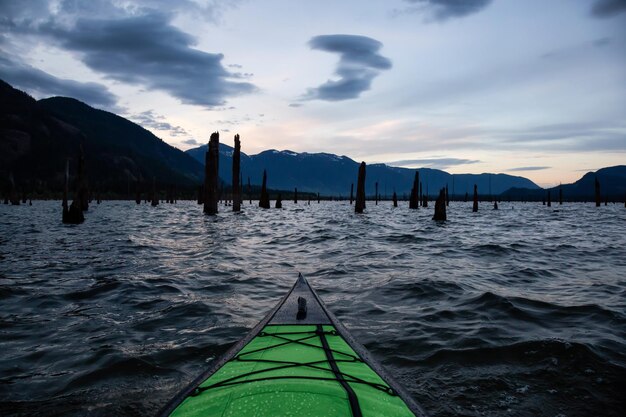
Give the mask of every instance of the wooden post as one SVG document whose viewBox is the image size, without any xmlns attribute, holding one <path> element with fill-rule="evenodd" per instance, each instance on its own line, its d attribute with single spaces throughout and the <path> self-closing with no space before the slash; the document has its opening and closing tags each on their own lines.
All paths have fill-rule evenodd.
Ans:
<svg viewBox="0 0 626 417">
<path fill-rule="evenodd" d="M 378 191 L 378 182 L 375 182 L 375 205 L 378 205 L 378 198 L 379 200 Z"/>
<path fill-rule="evenodd" d="M 551 207 L 551 192 L 552 191 L 548 190 L 547 199 L 547 206 L 550 207 Z"/>
<path fill-rule="evenodd" d="M 204 213 L 210 215 L 214 215 L 218 213 L 219 189 L 219 177 L 218 173 L 219 155 L 219 132 L 215 132 L 211 134 L 207 152 L 205 156 L 205 179 L 204 202 Z"/>
<path fill-rule="evenodd" d="M 434 215 L 432 219 L 436 221 L 447 221 L 446 210 L 446 188 L 441 188 L 439 195 L 435 202 L 435 208 Z"/>
<path fill-rule="evenodd" d="M 601 202 L 600 185 L 596 175 L 595 180 L 595 199 L 596 207 L 600 207 Z"/>
<path fill-rule="evenodd" d="M 282 197 L 280 193 L 279 193 L 275 203 L 275 208 L 280 209 L 282 208 Z"/>
<path fill-rule="evenodd" d="M 474 188 L 473 207 L 473 212 L 477 212 L 478 210 L 478 197 L 477 186 L 475 183 Z"/>
<path fill-rule="evenodd" d="M 317 201 L 319 205 L 320 202 L 320 194 L 318 191 L 317 196 Z"/>
<path fill-rule="evenodd" d="M 464 202 L 466 202 L 468 201 L 468 192 L 465 193 Z"/>
<path fill-rule="evenodd" d="M 74 196 L 74 199 L 67 210 L 67 193 L 64 197 L 63 223 L 70 224 L 80 224 L 85 220 L 81 204 L 81 193 L 80 191 L 83 185 L 82 180 L 79 175 L 77 186 L 77 191 Z M 66 166 L 66 185 L 69 180 L 69 160 Z M 81 147 L 81 156 L 82 154 L 82 145 Z M 67 188 L 70 186 L 66 186 L 66 190 Z"/>
<path fill-rule="evenodd" d="M 449 200 L 448 184 L 446 184 L 445 189 L 445 198 L 446 206 L 449 206 L 450 198 Z"/>
<path fill-rule="evenodd" d="M 298 195 L 297 186 L 294 190 L 294 204 L 297 204 L 298 202 Z"/>
<path fill-rule="evenodd" d="M 266 209 L 270 209 L 270 204 L 269 195 L 267 191 L 267 177 L 266 170 L 264 170 L 263 175 L 261 193 L 259 201 L 259 207 Z"/>
<path fill-rule="evenodd" d="M 239 212 L 241 209 L 241 204 L 240 187 L 239 189 L 240 181 L 240 160 L 241 146 L 239 133 L 234 136 L 234 146 L 232 172 L 232 193 L 233 203 L 232 207 L 234 212 Z"/>
<path fill-rule="evenodd" d="M 419 192 L 418 203 L 419 205 L 423 205 L 423 190 L 421 180 L 419 183 Z"/>
<path fill-rule="evenodd" d="M 494 205 L 493 209 L 496 210 L 498 210 L 498 205 L 497 201 L 494 201 Z"/>
<path fill-rule="evenodd" d="M 409 202 L 409 208 L 412 209 L 418 209 L 420 204 L 419 199 L 420 190 L 421 184 L 419 180 L 419 171 L 416 171 L 415 173 L 413 185 L 411 191 Z"/>
<path fill-rule="evenodd" d="M 394 190 L 392 198 L 393 203 L 393 207 L 398 207 L 398 203 L 397 196 L 396 192 Z"/>
<path fill-rule="evenodd" d="M 560 184 L 559 187 L 559 205 L 562 205 L 563 203 L 563 197 L 562 184 Z"/>
<path fill-rule="evenodd" d="M 353 203 L 353 197 L 354 183 L 351 183 L 350 200 L 350 205 L 354 204 Z"/>
<path fill-rule="evenodd" d="M 357 189 L 355 205 L 355 213 L 363 213 L 363 210 L 366 208 L 365 193 L 366 164 L 363 161 L 360 165 L 358 173 Z"/>
</svg>

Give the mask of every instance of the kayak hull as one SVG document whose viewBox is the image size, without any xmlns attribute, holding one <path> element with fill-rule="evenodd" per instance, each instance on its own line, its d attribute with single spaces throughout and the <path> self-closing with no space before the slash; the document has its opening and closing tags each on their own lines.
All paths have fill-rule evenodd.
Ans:
<svg viewBox="0 0 626 417">
<path fill-rule="evenodd" d="M 301 274 L 296 283 L 280 302 L 241 340 L 232 347 L 207 370 L 186 387 L 163 408 L 160 415 L 177 417 L 276 416 L 395 416 L 425 416 L 426 414 L 404 389 L 395 382 L 324 305 Z"/>
</svg>

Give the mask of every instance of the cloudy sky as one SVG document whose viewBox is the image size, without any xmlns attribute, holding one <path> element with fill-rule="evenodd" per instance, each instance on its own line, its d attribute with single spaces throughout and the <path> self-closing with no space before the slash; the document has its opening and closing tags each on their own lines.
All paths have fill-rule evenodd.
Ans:
<svg viewBox="0 0 626 417">
<path fill-rule="evenodd" d="M 455 173 L 505 172 L 525 176 L 544 186 L 576 180 L 587 170 L 626 163 L 626 0 L 383 0 L 379 1 L 215 0 L 107 0 L 0 0 L 0 78 L 38 98 L 61 95 L 77 98 L 93 106 L 115 112 L 138 123 L 176 147 L 187 149 L 207 141 L 211 131 L 220 130 L 223 142 L 231 144 L 234 133 L 241 133 L 244 152 L 251 154 L 270 148 L 349 155 L 353 159 L 410 167 L 436 167 Z"/>
</svg>

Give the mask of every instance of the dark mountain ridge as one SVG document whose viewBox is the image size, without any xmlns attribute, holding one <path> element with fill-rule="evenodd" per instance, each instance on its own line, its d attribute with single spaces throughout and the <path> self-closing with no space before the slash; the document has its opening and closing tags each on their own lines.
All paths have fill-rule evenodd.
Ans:
<svg viewBox="0 0 626 417">
<path fill-rule="evenodd" d="M 180 187 L 194 188 L 203 179 L 203 167 L 188 155 L 164 142 L 145 129 L 115 114 L 93 108 L 75 99 L 62 97 L 55 97 L 37 101 L 25 93 L 0 80 L 0 183 L 5 190 L 8 185 L 8 176 L 12 173 L 19 188 L 37 189 L 58 192 L 62 188 L 66 159 L 70 158 L 70 172 L 74 174 L 80 142 L 84 145 L 88 179 L 92 188 L 115 190 L 126 195 L 129 189 L 134 193 L 136 181 L 142 183 L 142 188 L 150 189 L 153 178 L 160 184 L 174 184 Z"/>
<path fill-rule="evenodd" d="M 626 196 L 626 165 L 617 165 L 619 166 L 606 167 L 594 172 L 589 172 L 583 175 L 583 177 L 571 184 L 566 184 L 546 189 L 533 190 L 529 189 L 513 188 L 503 193 L 502 197 L 506 199 L 521 200 L 532 200 L 539 201 L 547 198 L 547 194 L 549 190 L 552 201 L 558 201 L 559 189 L 562 189 L 564 201 L 593 201 L 595 198 L 595 181 L 597 177 L 600 184 L 600 194 L 603 201 L 607 199 L 611 201 L 623 201 Z"/>
<path fill-rule="evenodd" d="M 351 183 L 355 183 L 359 163 L 346 156 L 339 156 L 327 153 L 299 153 L 287 150 L 281 151 L 271 149 L 254 155 L 241 154 L 241 169 L 245 184 L 248 176 L 252 184 L 260 184 L 264 168 L 268 173 L 268 182 L 273 188 L 291 190 L 296 187 L 299 191 L 318 192 L 324 195 L 349 197 Z M 450 174 L 444 171 L 430 168 L 419 168 L 420 178 L 423 185 L 423 192 L 432 196 L 437 194 L 439 189 L 448 185 L 450 194 L 462 197 L 466 193 L 473 194 L 473 185 L 477 183 L 480 195 L 497 195 L 513 187 L 539 189 L 537 185 L 526 178 L 504 174 Z M 367 168 L 366 193 L 372 196 L 375 192 L 375 183 L 379 182 L 379 194 L 389 197 L 395 190 L 400 197 L 410 193 L 416 169 L 394 167 L 383 164 L 369 164 Z M 221 143 L 219 171 L 221 178 L 228 183 L 232 175 L 232 147 Z M 203 165 L 207 145 L 185 151 Z"/>
</svg>

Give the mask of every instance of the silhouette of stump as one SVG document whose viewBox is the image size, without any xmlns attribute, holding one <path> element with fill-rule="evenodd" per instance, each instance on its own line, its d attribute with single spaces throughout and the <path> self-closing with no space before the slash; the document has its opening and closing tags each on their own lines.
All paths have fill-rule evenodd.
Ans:
<svg viewBox="0 0 626 417">
<path fill-rule="evenodd" d="M 398 207 L 398 203 L 397 196 L 396 192 L 394 190 L 392 198 L 393 203 L 393 207 Z"/>
<path fill-rule="evenodd" d="M 64 192 L 63 207 L 62 222 L 66 224 L 80 224 L 85 220 L 82 208 L 80 206 L 80 200 L 76 197 L 69 207 L 68 206 L 69 173 L 69 158 L 66 162 L 65 185 Z"/>
<path fill-rule="evenodd" d="M 204 201 L 204 206 L 203 210 L 205 214 L 214 215 L 218 213 L 219 189 L 219 177 L 218 173 L 219 159 L 219 132 L 215 132 L 211 134 L 207 152 L 205 156 L 205 178 Z"/>
<path fill-rule="evenodd" d="M 475 183 L 474 187 L 473 206 L 473 212 L 477 212 L 478 210 L 478 197 L 477 186 Z"/>
<path fill-rule="evenodd" d="M 420 185 L 419 176 L 419 171 L 416 171 L 415 173 L 413 185 L 411 191 L 409 202 L 409 208 L 412 209 L 418 209 L 420 203 L 419 200 L 419 189 Z"/>
<path fill-rule="evenodd" d="M 595 181 L 595 201 L 596 207 L 600 207 L 601 203 L 601 193 L 600 184 L 596 176 Z"/>
<path fill-rule="evenodd" d="M 355 205 L 355 213 L 363 213 L 364 209 L 366 208 L 365 193 L 366 163 L 362 162 L 359 167 L 358 175 L 357 188 L 356 198 Z"/>
<path fill-rule="evenodd" d="M 379 196 L 378 189 L 378 182 L 375 182 L 375 205 L 378 205 Z"/>
<path fill-rule="evenodd" d="M 353 203 L 353 197 L 354 183 L 351 184 L 350 199 L 350 205 L 354 204 Z"/>
<path fill-rule="evenodd" d="M 240 163 L 241 145 L 239 133 L 234 136 L 234 145 L 232 169 L 232 193 L 233 203 L 232 207 L 234 212 L 239 212 L 241 209 L 240 180 Z"/>
<path fill-rule="evenodd" d="M 442 188 L 439 193 L 439 195 L 435 202 L 435 206 L 434 215 L 432 219 L 436 221 L 447 221 L 446 210 L 446 193 L 445 188 Z"/>
<path fill-rule="evenodd" d="M 282 197 L 280 193 L 279 193 L 276 200 L 275 204 L 275 208 L 280 209 L 282 208 Z"/>
<path fill-rule="evenodd" d="M 261 191 L 261 193 L 259 201 L 259 207 L 266 209 L 270 209 L 270 204 L 269 195 L 267 191 L 267 177 L 266 170 L 264 170 L 263 175 Z"/>
</svg>

